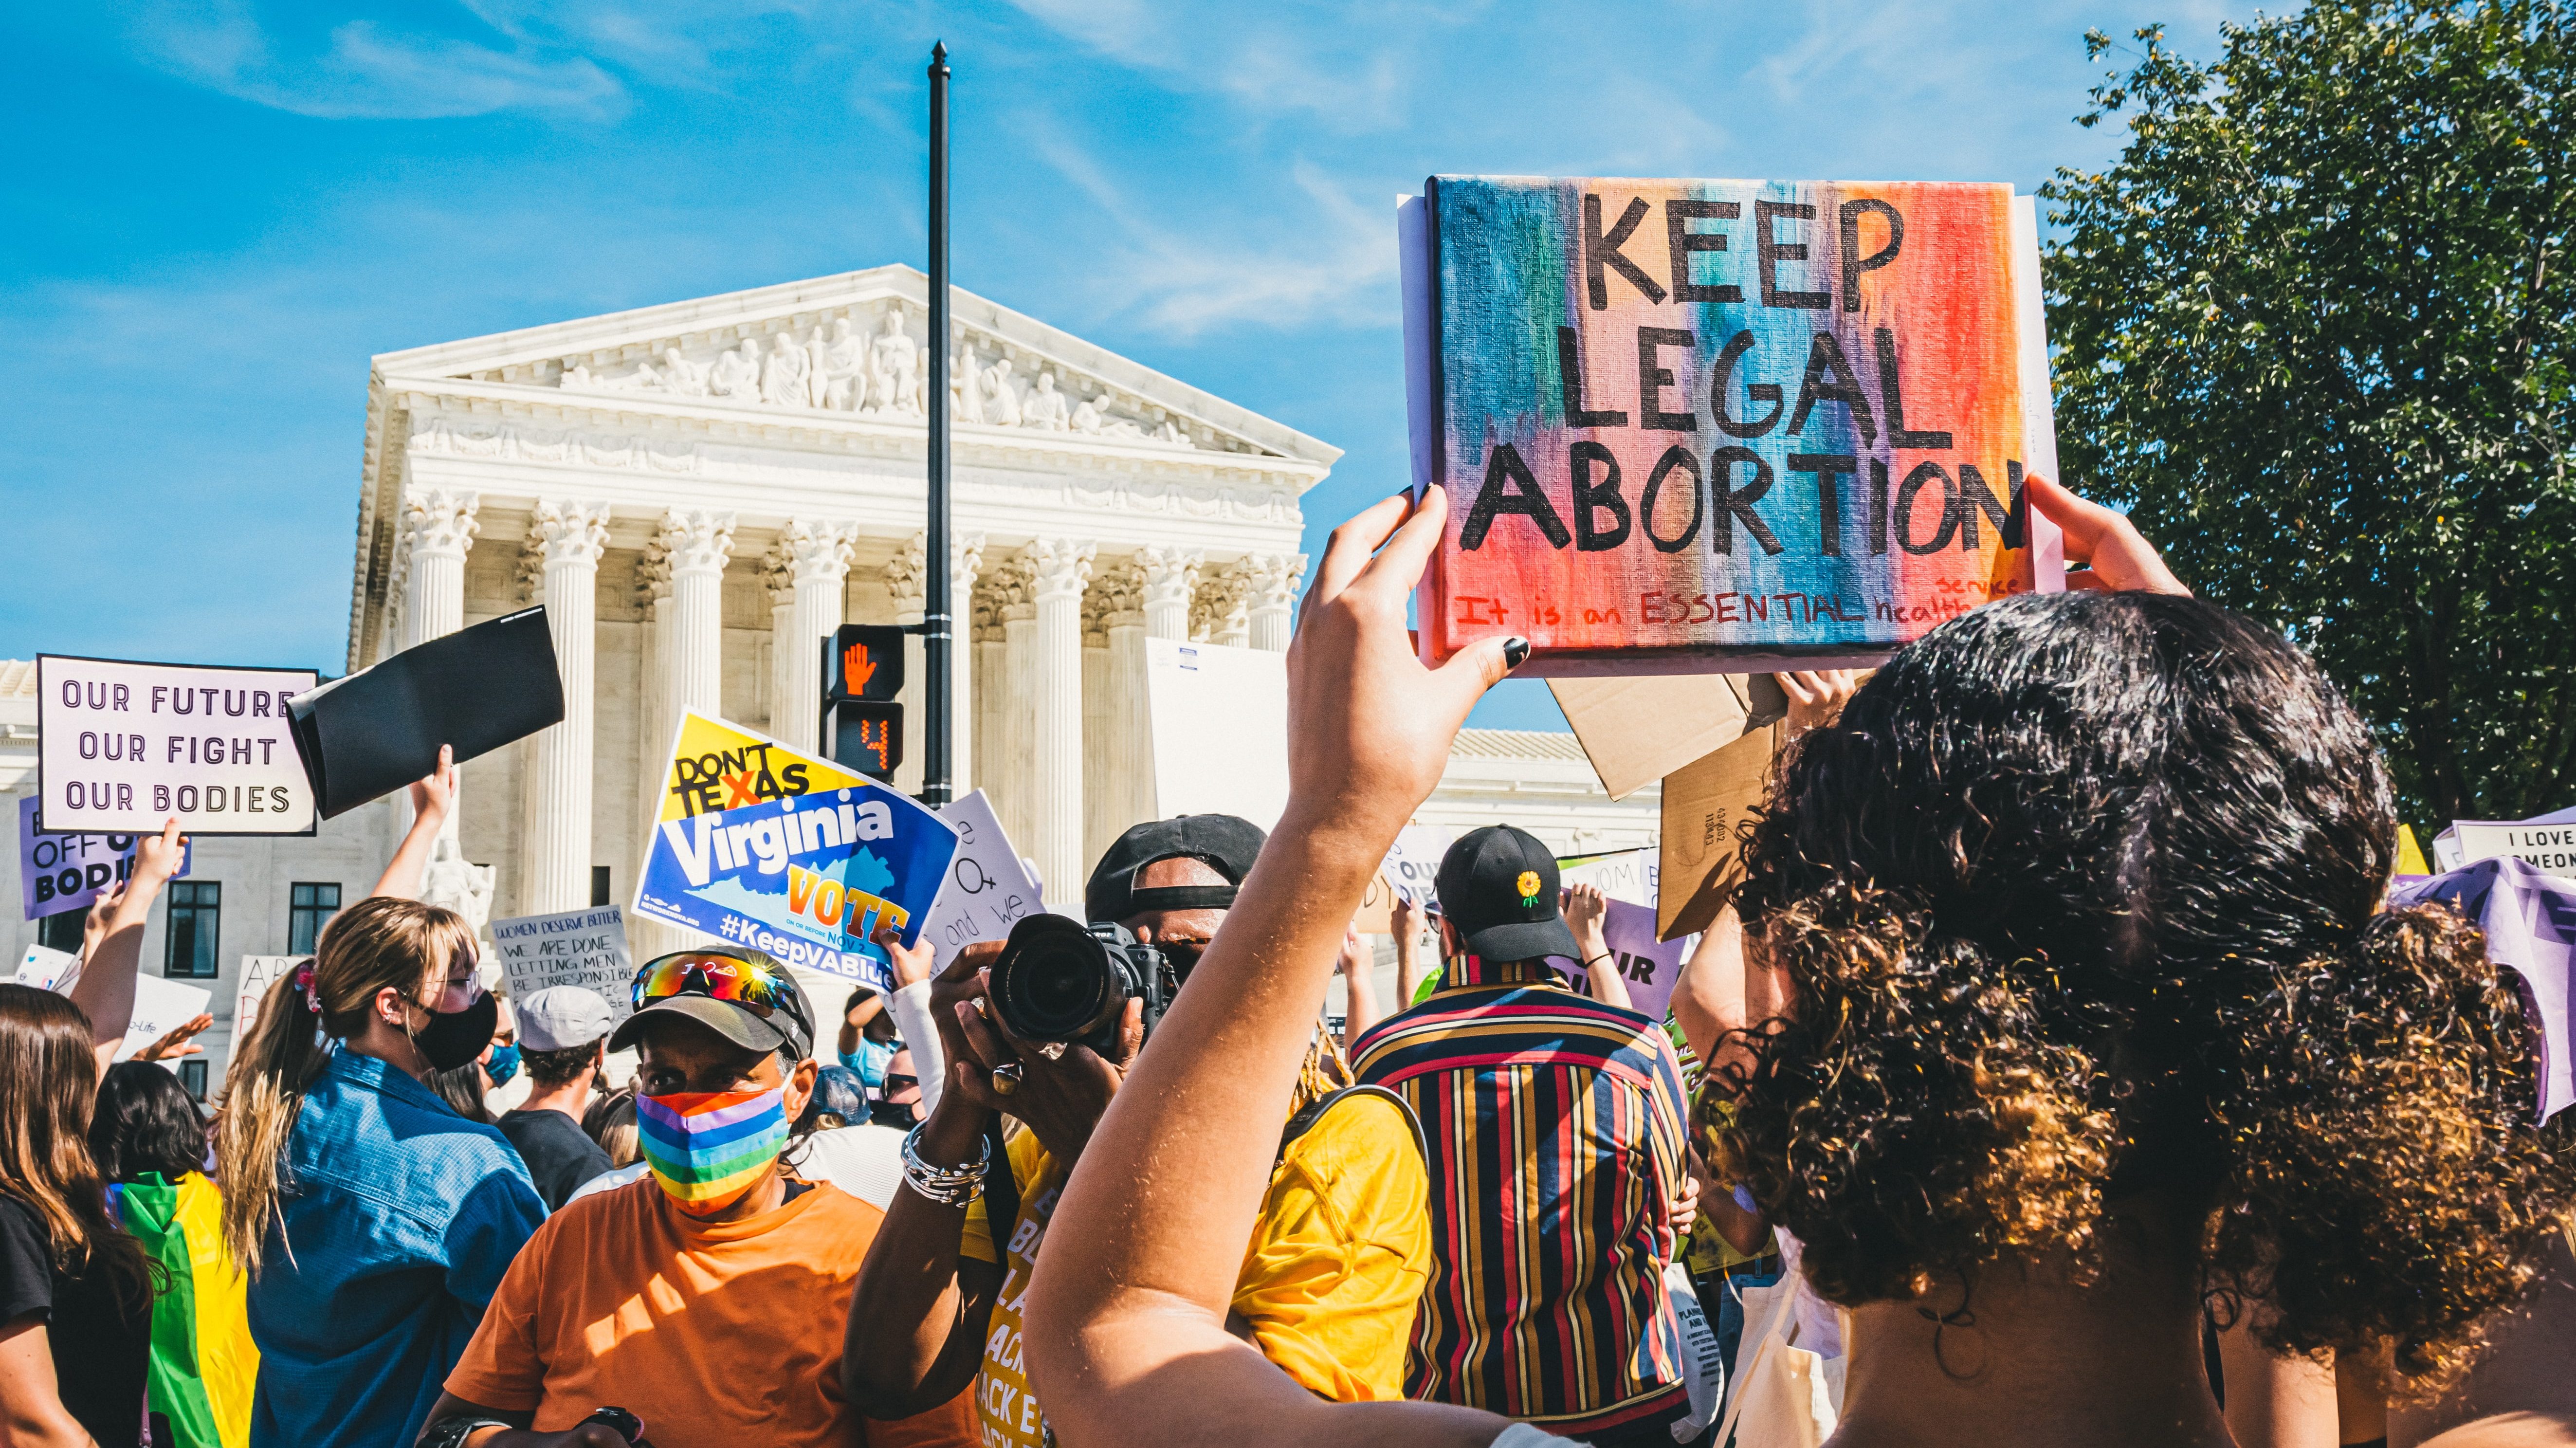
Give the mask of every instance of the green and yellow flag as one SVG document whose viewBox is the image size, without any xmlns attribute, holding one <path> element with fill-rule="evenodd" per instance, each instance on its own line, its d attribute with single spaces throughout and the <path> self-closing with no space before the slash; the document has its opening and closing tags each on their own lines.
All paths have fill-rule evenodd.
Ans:
<svg viewBox="0 0 2576 1448">
<path fill-rule="evenodd" d="M 220 1190 L 201 1173 L 188 1173 L 174 1186 L 156 1172 L 113 1188 L 123 1226 L 167 1272 L 166 1282 L 156 1284 L 148 1378 L 148 1412 L 168 1422 L 172 1441 L 186 1448 L 247 1448 L 258 1357 L 246 1324 L 246 1285 L 223 1243 Z"/>
</svg>

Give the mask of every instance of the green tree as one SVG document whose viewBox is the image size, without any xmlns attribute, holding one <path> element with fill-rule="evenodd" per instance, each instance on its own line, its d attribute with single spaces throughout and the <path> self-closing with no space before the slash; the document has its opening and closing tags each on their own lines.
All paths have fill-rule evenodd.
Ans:
<svg viewBox="0 0 2576 1448">
<path fill-rule="evenodd" d="M 2045 260 L 2061 453 L 2069 478 L 2131 508 L 2143 531 L 2203 595 L 2284 628 L 2310 650 L 2381 730 L 2410 819 L 2514 818 L 2575 803 L 2576 499 L 2569 477 L 2571 266 L 2568 252 L 2571 23 L 2560 3 L 2317 2 L 2294 15 L 2225 29 L 2221 59 L 2196 65 L 2167 49 L 2160 29 L 2140 30 L 2127 74 L 2110 73 L 2082 124 L 2124 117 L 2129 139 L 2117 162 L 2102 172 L 2061 171 L 2045 189 L 2058 235 Z M 2113 47 L 2098 31 L 2087 38 L 2093 58 Z"/>
</svg>

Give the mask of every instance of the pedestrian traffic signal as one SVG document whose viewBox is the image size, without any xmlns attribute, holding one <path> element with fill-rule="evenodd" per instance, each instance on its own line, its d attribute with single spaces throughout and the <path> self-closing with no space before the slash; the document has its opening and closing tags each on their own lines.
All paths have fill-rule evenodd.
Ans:
<svg viewBox="0 0 2576 1448">
<path fill-rule="evenodd" d="M 842 625 L 835 635 L 824 640 L 823 701 L 828 704 L 844 700 L 891 701 L 898 697 L 905 681 L 905 630 L 893 625 Z"/>
<path fill-rule="evenodd" d="M 832 704 L 826 712 L 829 736 L 825 742 L 827 755 L 840 766 L 888 783 L 903 759 L 903 706 L 899 703 L 845 698 Z"/>
</svg>

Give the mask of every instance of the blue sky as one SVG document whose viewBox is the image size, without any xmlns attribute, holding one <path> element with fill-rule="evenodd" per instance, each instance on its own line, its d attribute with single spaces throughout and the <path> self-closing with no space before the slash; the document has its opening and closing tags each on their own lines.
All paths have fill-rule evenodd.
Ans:
<svg viewBox="0 0 2576 1448">
<path fill-rule="evenodd" d="M 1405 474 L 1391 201 L 1432 172 L 2039 181 L 2114 155 L 2118 134 L 2074 125 L 2092 77 L 2081 34 L 2162 21 L 2186 52 L 2207 56 L 2239 4 L 1860 0 L 1765 4 L 1154 4 L 1139 0 L 1019 0 L 1019 4 L 724 4 L 669 0 L 414 0 L 357 8 L 208 0 L 12 7 L 0 24 L 0 113 L 12 158 L 0 175 L 0 502 L 14 566 L 0 572 L 0 658 L 48 652 L 337 668 L 343 656 L 368 356 L 448 339 L 924 256 L 924 58 L 940 36 L 956 58 L 956 282 L 1346 448 L 1336 474 L 1306 497 L 1309 543 Z M 1486 701 L 1476 723 L 1562 728 L 1542 686 L 1523 682 Z"/>
</svg>

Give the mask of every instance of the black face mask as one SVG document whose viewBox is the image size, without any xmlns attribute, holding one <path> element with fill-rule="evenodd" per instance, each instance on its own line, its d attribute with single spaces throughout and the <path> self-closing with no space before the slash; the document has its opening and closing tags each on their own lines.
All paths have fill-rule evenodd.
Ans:
<svg viewBox="0 0 2576 1448">
<path fill-rule="evenodd" d="M 498 1020 L 496 996 L 485 991 L 474 1004 L 457 1012 L 440 1012 L 423 1007 L 430 1017 L 429 1024 L 412 1034 L 412 1040 L 434 1071 L 453 1070 L 475 1060 L 491 1042 Z"/>
<path fill-rule="evenodd" d="M 871 1123 L 908 1130 L 918 1124 L 916 1107 L 910 1103 L 901 1104 L 879 1101 L 871 1104 Z"/>
</svg>

